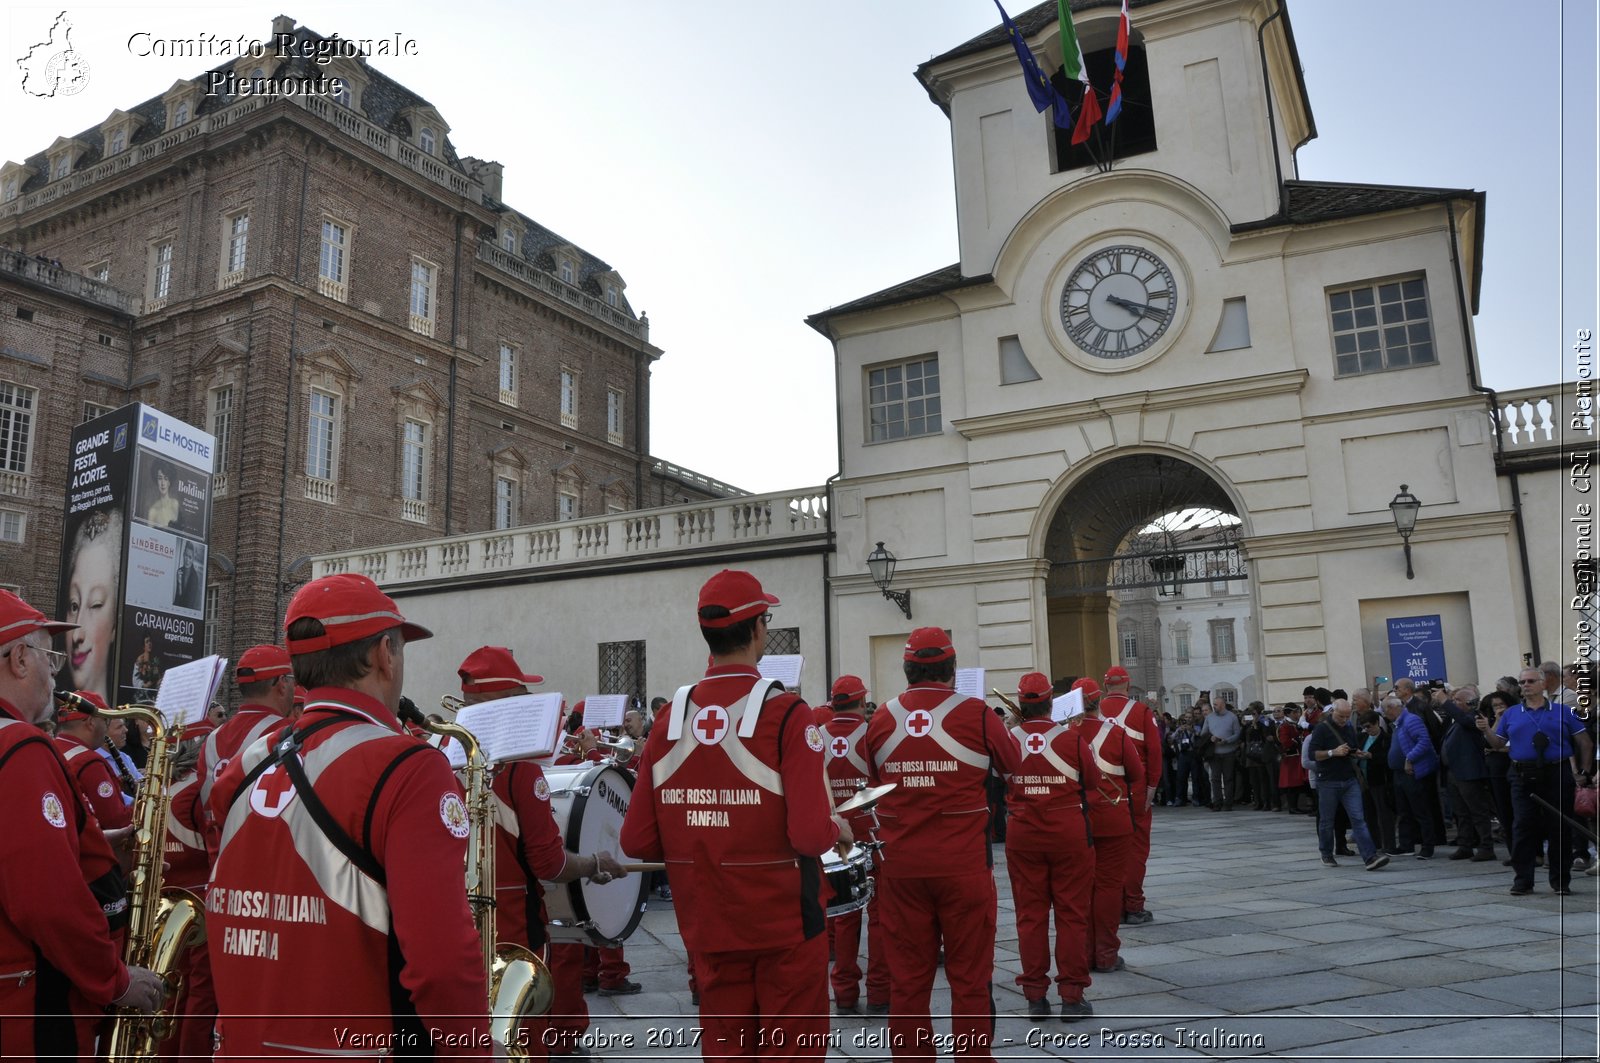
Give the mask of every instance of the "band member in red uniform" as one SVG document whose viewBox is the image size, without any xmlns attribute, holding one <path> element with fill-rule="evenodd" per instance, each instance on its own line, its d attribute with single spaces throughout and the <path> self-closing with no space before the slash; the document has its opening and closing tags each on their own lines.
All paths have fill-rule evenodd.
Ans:
<svg viewBox="0 0 1600 1063">
<path fill-rule="evenodd" d="M 1039 1022 L 1049 1017 L 1050 917 L 1054 913 L 1056 937 L 1054 952 L 1062 1021 L 1077 1021 L 1094 1013 L 1082 994 L 1089 984 L 1088 926 L 1094 876 L 1095 853 L 1090 843 L 1088 794 L 1100 786 L 1101 774 L 1080 731 L 1052 721 L 1052 685 L 1044 673 L 1032 672 L 1020 678 L 1017 699 L 1023 721 L 1011 731 L 1020 748 L 1021 765 L 1011 779 L 1008 795 L 1011 820 L 1006 843 L 1007 867 L 1013 891 L 1022 972 L 1016 979 L 1028 1001 L 1030 1018 Z"/>
<path fill-rule="evenodd" d="M 1122 666 L 1112 666 L 1105 674 L 1105 692 L 1099 705 L 1102 718 L 1122 727 L 1140 758 L 1144 774 L 1146 792 L 1143 812 L 1135 820 L 1133 837 L 1127 863 L 1124 889 L 1122 922 L 1131 925 L 1149 924 L 1153 918 L 1146 905 L 1144 882 L 1149 857 L 1154 795 L 1163 770 L 1162 744 L 1154 713 L 1142 702 L 1130 698 L 1128 692 L 1130 676 Z"/>
<path fill-rule="evenodd" d="M 852 836 L 844 822 L 831 814 L 824 762 L 825 741 L 806 703 L 757 673 L 775 598 L 749 572 L 724 570 L 708 580 L 699 593 L 698 623 L 712 655 L 705 679 L 678 690 L 665 720 L 658 716 L 649 737 L 620 839 L 622 850 L 640 859 L 668 863 L 680 931 L 695 963 L 705 1057 L 822 1059 L 827 1050 L 827 953 L 819 855 Z"/>
<path fill-rule="evenodd" d="M 514 761 L 497 768 L 493 783 L 496 812 L 496 926 L 498 940 L 523 945 L 538 952 L 547 942 L 543 882 L 564 883 L 583 877 L 604 883 L 625 873 L 610 853 L 580 854 L 568 853 L 550 805 L 550 789 L 542 768 L 534 761 Z M 581 986 L 582 946 L 551 945 L 551 967 L 555 990 L 549 1019 L 525 1030 L 525 1045 L 531 1058 L 588 1054 L 587 1049 L 574 1044 L 590 1024 Z M 544 682 L 541 676 L 524 672 L 508 648 L 483 646 L 470 653 L 458 668 L 464 704 L 470 705 L 528 694 L 528 685 Z M 558 1032 L 547 1038 L 546 1029 Z"/>
<path fill-rule="evenodd" d="M 92 1028 L 108 1003 L 152 1012 L 164 996 L 160 978 L 146 969 L 125 967 L 112 938 L 107 915 L 126 923 L 125 879 L 59 752 L 41 729 L 52 708 L 53 675 L 65 665 L 64 656 L 49 648 L 52 635 L 76 626 L 49 620 L 16 595 L 0 589 L 0 806 L 6 810 L 6 828 L 0 832 L 0 1057 L 91 1060 L 94 1055 Z"/>
<path fill-rule="evenodd" d="M 1104 780 L 1089 796 L 1091 828 L 1095 853 L 1095 871 L 1090 920 L 1089 948 L 1092 970 L 1103 973 L 1123 969 L 1118 928 L 1121 921 L 1123 891 L 1134 829 L 1147 794 L 1142 762 L 1126 731 L 1100 717 L 1101 690 L 1093 680 L 1084 678 L 1073 685 L 1083 693 L 1084 713 L 1072 719 L 1073 730 L 1083 737 Z"/>
<path fill-rule="evenodd" d="M 207 902 L 207 928 L 219 1010 L 217 1058 L 337 1054 L 354 1044 L 406 1052 L 486 1058 L 489 1054 L 486 975 L 462 879 L 470 824 L 461 790 L 445 758 L 405 732 L 395 714 L 403 682 L 406 643 L 432 634 L 404 620 L 394 602 L 364 575 L 340 574 L 308 582 L 291 600 L 284 623 L 296 677 L 311 694 L 302 717 L 255 741 L 230 763 L 212 789 L 212 808 L 223 829 Z M 324 1015 L 336 1003 L 338 1019 Z"/>
<path fill-rule="evenodd" d="M 877 804 L 882 842 L 879 895 L 892 981 L 890 1029 L 894 1059 L 931 1060 L 937 1055 L 930 1013 L 930 997 L 942 938 L 946 977 L 951 989 L 952 1033 L 956 1056 L 989 1061 L 993 1026 L 992 981 L 997 904 L 988 834 L 989 814 L 985 781 L 992 766 L 1005 776 L 1017 771 L 1018 746 L 983 700 L 963 697 L 952 690 L 957 657 L 949 636 L 941 628 L 927 627 L 912 631 L 903 654 L 908 690 L 875 711 L 865 738 L 871 783 L 899 785 Z"/>
<path fill-rule="evenodd" d="M 867 782 L 868 768 L 864 744 L 869 719 L 863 708 L 868 694 L 860 677 L 843 674 L 832 684 L 830 718 L 822 724 L 828 744 L 827 771 L 836 806 L 851 797 Z M 844 1014 L 858 1011 L 862 972 L 859 961 L 862 913 L 860 909 L 829 918 L 835 959 L 830 978 L 837 1010 Z M 868 964 L 866 977 L 867 1011 L 877 1014 L 888 1013 L 890 988 L 889 969 L 878 904 L 875 899 L 866 906 Z M 865 841 L 873 827 L 873 812 L 864 809 L 846 817 L 854 837 Z"/>
<path fill-rule="evenodd" d="M 97 753 L 106 740 L 108 721 L 105 717 L 89 714 L 69 705 L 64 705 L 57 711 L 55 743 L 61 753 L 78 788 L 104 831 L 118 831 L 132 823 L 132 808 L 123 799 L 123 792 L 110 763 Z M 79 697 L 100 709 L 107 709 L 104 699 L 93 691 L 76 691 Z"/>
<path fill-rule="evenodd" d="M 210 717 L 184 729 L 184 740 L 174 753 L 164 854 L 165 868 L 163 887 L 186 890 L 197 898 L 204 898 L 210 871 L 210 858 L 206 844 L 207 821 L 200 800 L 200 779 L 195 770 L 205 741 L 214 730 Z M 172 1009 L 178 1020 L 161 1047 L 160 1058 L 181 1060 L 209 1058 L 212 1048 L 212 1036 L 215 1017 L 215 998 L 209 970 L 209 958 L 202 943 L 182 952 L 181 992 Z"/>
</svg>

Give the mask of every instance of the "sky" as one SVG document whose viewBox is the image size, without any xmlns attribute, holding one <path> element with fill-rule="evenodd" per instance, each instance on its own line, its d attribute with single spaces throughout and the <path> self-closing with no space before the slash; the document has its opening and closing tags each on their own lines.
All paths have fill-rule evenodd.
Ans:
<svg viewBox="0 0 1600 1063">
<path fill-rule="evenodd" d="M 10 5 L 0 68 L 0 159 L 19 160 L 226 59 L 137 55 L 133 35 L 266 39 L 273 15 L 286 14 L 324 34 L 415 39 L 417 55 L 372 61 L 441 110 L 458 153 L 502 161 L 506 201 L 619 270 L 633 309 L 649 313 L 652 341 L 666 352 L 652 372 L 652 451 L 656 456 L 756 492 L 819 485 L 836 470 L 832 348 L 805 316 L 957 261 L 949 122 L 912 76 L 917 64 L 999 23 L 991 0 L 811 0 L 802 6 L 733 0 L 612 0 L 599 4 L 531 0 L 450 5 L 403 0 L 375 4 L 281 0 L 273 7 L 222 2 L 181 6 L 94 4 L 67 6 L 75 47 L 91 70 L 87 88 L 70 98 L 38 99 L 23 94 L 10 61 L 45 35 L 62 6 Z M 1572 379 L 1574 330 L 1596 327 L 1596 21 L 1594 0 L 1522 0 L 1513 19 L 1489 0 L 1288 0 L 1319 137 L 1297 152 L 1302 179 L 1469 188 L 1487 192 L 1485 267 L 1476 334 L 1484 383 L 1503 391 Z M 728 424 L 756 423 L 757 446 L 729 446 Z"/>
</svg>

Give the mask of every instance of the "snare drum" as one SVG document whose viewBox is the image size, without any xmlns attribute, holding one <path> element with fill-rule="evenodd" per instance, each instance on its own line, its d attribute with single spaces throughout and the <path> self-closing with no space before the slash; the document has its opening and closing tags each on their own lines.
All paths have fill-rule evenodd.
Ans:
<svg viewBox="0 0 1600 1063">
<path fill-rule="evenodd" d="M 874 880 L 871 874 L 873 865 L 870 851 L 853 844 L 844 857 L 840 857 L 837 851 L 831 850 L 823 856 L 823 872 L 830 889 L 830 895 L 826 901 L 826 913 L 830 918 L 862 909 L 871 901 L 874 891 Z"/>
<path fill-rule="evenodd" d="M 628 862 L 620 849 L 619 837 L 633 789 L 632 774 L 607 763 L 587 763 L 544 768 L 553 815 L 569 853 L 588 855 L 607 850 L 620 862 Z M 581 879 L 561 884 L 545 884 L 545 904 L 550 921 L 547 927 L 550 940 L 613 947 L 621 944 L 639 924 L 648 894 L 649 874 L 633 873 L 601 885 Z"/>
</svg>

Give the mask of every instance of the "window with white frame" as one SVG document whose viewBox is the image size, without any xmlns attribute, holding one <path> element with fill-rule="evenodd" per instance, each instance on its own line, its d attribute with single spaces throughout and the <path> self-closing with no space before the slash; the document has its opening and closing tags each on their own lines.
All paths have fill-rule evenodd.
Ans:
<svg viewBox="0 0 1600 1063">
<path fill-rule="evenodd" d="M 85 270 L 86 275 L 95 280 L 104 283 L 109 281 L 109 261 L 103 261 L 89 266 Z"/>
<path fill-rule="evenodd" d="M 6 179 L 0 189 L 0 202 L 8 202 L 17 198 L 20 188 L 20 179 L 14 176 Z"/>
<path fill-rule="evenodd" d="M 1207 561 L 1208 574 L 1210 578 L 1210 591 L 1214 594 L 1226 594 L 1229 589 L 1229 582 L 1227 575 L 1231 566 L 1224 560 L 1212 559 Z"/>
<path fill-rule="evenodd" d="M 306 452 L 306 475 L 313 479 L 331 483 L 336 479 L 336 454 L 339 402 L 339 396 L 314 389 L 310 395 Z"/>
<path fill-rule="evenodd" d="M 430 127 L 425 126 L 421 128 L 419 135 L 419 146 L 424 153 L 431 156 L 435 154 L 436 146 L 436 136 L 434 130 Z"/>
<path fill-rule="evenodd" d="M 204 655 L 211 656 L 218 652 L 220 621 L 220 587 L 213 585 L 207 587 L 205 593 L 205 613 L 202 650 Z"/>
<path fill-rule="evenodd" d="M 225 252 L 223 264 L 223 286 L 229 286 L 241 279 L 245 268 L 250 220 L 248 212 L 242 212 L 226 217 L 225 222 Z"/>
<path fill-rule="evenodd" d="M 1181 665 L 1188 664 L 1190 660 L 1190 629 L 1185 623 L 1174 627 L 1173 631 L 1174 653 L 1175 662 Z"/>
<path fill-rule="evenodd" d="M 165 241 L 154 246 L 152 250 L 152 277 L 150 294 L 156 308 L 164 305 L 170 296 L 173 264 L 173 245 L 171 241 Z"/>
<path fill-rule="evenodd" d="M 332 81 L 334 101 L 341 106 L 348 108 L 352 107 L 352 97 L 349 86 L 341 79 L 335 77 Z"/>
<path fill-rule="evenodd" d="M 871 368 L 867 371 L 868 395 L 869 443 L 940 433 L 942 427 L 937 356 L 928 356 L 905 362 Z"/>
<path fill-rule="evenodd" d="M 501 343 L 499 350 L 499 402 L 512 406 L 518 405 L 518 353 L 516 348 L 509 344 Z"/>
<path fill-rule="evenodd" d="M 420 259 L 413 258 L 411 265 L 410 322 L 411 330 L 432 337 L 435 327 L 435 291 L 437 272 L 436 267 Z"/>
<path fill-rule="evenodd" d="M 113 411 L 113 407 L 97 403 L 86 401 L 83 408 L 83 413 L 80 424 L 88 422 Z"/>
<path fill-rule="evenodd" d="M 613 388 L 607 388 L 607 428 L 608 442 L 617 445 L 623 444 L 623 422 L 622 418 L 623 396 L 620 390 Z"/>
<path fill-rule="evenodd" d="M 559 274 L 562 281 L 569 284 L 574 282 L 575 273 L 573 265 L 571 261 L 566 259 L 561 259 L 559 266 Z"/>
<path fill-rule="evenodd" d="M 1236 659 L 1234 619 L 1208 620 L 1213 662 L 1230 662 Z"/>
<path fill-rule="evenodd" d="M 1212 703 L 1224 705 L 1231 709 L 1237 708 L 1237 691 L 1229 684 L 1218 684 L 1211 689 Z"/>
<path fill-rule="evenodd" d="M 619 301 L 618 290 L 615 285 L 606 285 L 605 294 L 607 304 L 613 307 L 617 306 Z"/>
<path fill-rule="evenodd" d="M 347 226 L 326 218 L 322 223 L 319 268 L 319 292 L 343 302 L 347 296 L 347 274 L 349 243 L 349 230 Z"/>
<path fill-rule="evenodd" d="M 509 227 L 502 230 L 501 237 L 501 244 L 503 249 L 509 253 L 515 254 L 516 250 L 517 236 L 516 232 Z"/>
<path fill-rule="evenodd" d="M 55 158 L 52 173 L 52 179 L 59 179 L 67 177 L 71 171 L 72 158 L 70 152 L 64 152 Z"/>
<path fill-rule="evenodd" d="M 576 372 L 565 367 L 560 370 L 560 388 L 559 407 L 561 423 L 566 427 L 575 428 L 577 424 L 577 402 L 578 380 Z"/>
<path fill-rule="evenodd" d="M 402 498 L 407 501 L 420 502 L 425 501 L 428 433 L 426 423 L 407 418 L 402 427 L 402 450 L 401 489 Z"/>
<path fill-rule="evenodd" d="M 1337 376 L 1355 375 L 1437 363 L 1424 278 L 1417 276 L 1328 291 L 1328 300 Z"/>
<path fill-rule="evenodd" d="M 26 515 L 23 511 L 0 508 L 0 542 L 20 544 L 25 541 Z"/>
<path fill-rule="evenodd" d="M 495 497 L 494 526 L 496 530 L 506 530 L 514 527 L 518 524 L 519 504 L 519 483 L 515 478 L 498 474 L 495 478 Z"/>
<path fill-rule="evenodd" d="M 190 118 L 190 104 L 186 101 L 182 101 L 177 106 L 174 112 L 173 124 L 175 128 L 187 124 Z"/>
<path fill-rule="evenodd" d="M 1185 685 L 1174 688 L 1172 692 L 1175 699 L 1179 713 L 1185 712 L 1194 707 L 1198 690 L 1192 686 Z"/>
<path fill-rule="evenodd" d="M 1137 631 L 1131 628 L 1125 628 L 1119 634 L 1121 656 L 1124 661 L 1136 660 L 1138 656 Z"/>
<path fill-rule="evenodd" d="M 0 474 L 8 473 L 20 475 L 28 473 L 37 391 L 11 382 L 0 380 Z M 7 483 L 0 477 L 0 493 L 6 493 Z"/>
<path fill-rule="evenodd" d="M 227 489 L 227 460 L 230 452 L 234 395 L 233 386 L 229 384 L 213 388 L 209 394 L 209 407 L 208 420 L 209 430 L 215 440 L 215 458 L 212 485 L 214 494 L 223 494 Z"/>
<path fill-rule="evenodd" d="M 557 519 L 563 521 L 575 519 L 578 514 L 578 496 L 569 488 L 564 488 L 558 492 Z"/>
<path fill-rule="evenodd" d="M 117 128 L 112 134 L 109 146 L 109 154 L 115 155 L 126 149 L 127 136 L 125 128 Z"/>
</svg>

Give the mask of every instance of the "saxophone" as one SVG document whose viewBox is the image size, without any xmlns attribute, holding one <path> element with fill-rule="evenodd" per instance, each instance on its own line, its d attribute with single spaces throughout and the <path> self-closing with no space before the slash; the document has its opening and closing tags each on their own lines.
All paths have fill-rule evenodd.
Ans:
<svg viewBox="0 0 1600 1063">
<path fill-rule="evenodd" d="M 134 835 L 129 894 L 129 921 L 123 959 L 127 965 L 144 967 L 163 977 L 167 990 L 161 1006 L 151 1016 L 126 1008 L 114 1009 L 111 1034 L 104 1055 L 108 1063 L 156 1058 L 161 1044 L 172 1031 L 175 1018 L 169 1011 L 181 988 L 180 962 L 187 949 L 206 940 L 202 902 L 191 893 L 177 889 L 162 889 L 163 856 L 171 797 L 170 786 L 174 752 L 182 737 L 182 727 L 170 731 L 154 705 L 128 704 L 104 711 L 71 693 L 56 692 L 56 698 L 84 713 L 150 723 L 153 735 L 146 763 L 146 773 L 133 808 Z"/>
<path fill-rule="evenodd" d="M 480 938 L 488 985 L 490 1032 L 496 1042 L 506 1047 L 508 1059 L 529 1058 L 519 1030 L 526 1019 L 549 1012 L 554 996 L 553 977 L 547 965 L 528 948 L 514 943 L 496 943 L 495 846 L 494 805 L 489 767 L 473 733 L 455 723 L 427 721 L 423 725 L 429 732 L 459 740 L 468 756 L 465 780 L 470 828 L 466 869 L 466 890 Z"/>
</svg>

